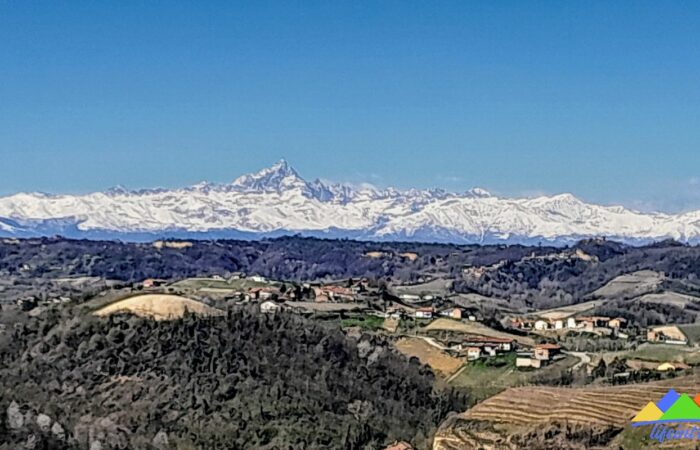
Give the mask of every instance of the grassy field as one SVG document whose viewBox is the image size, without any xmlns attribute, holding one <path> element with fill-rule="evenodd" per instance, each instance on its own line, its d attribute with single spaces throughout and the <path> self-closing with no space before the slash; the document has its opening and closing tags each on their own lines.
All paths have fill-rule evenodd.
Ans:
<svg viewBox="0 0 700 450">
<path fill-rule="evenodd" d="M 568 357 L 538 370 L 524 370 L 515 368 L 515 353 L 495 358 L 478 360 L 466 363 L 458 375 L 451 380 L 450 385 L 467 388 L 474 399 L 478 401 L 492 396 L 508 388 L 528 384 L 536 377 L 543 377 L 558 374 L 560 370 L 572 367 L 579 360 L 574 357 Z"/>
<path fill-rule="evenodd" d="M 533 316 L 555 320 L 566 318 L 578 314 L 584 313 L 593 309 L 601 305 L 605 301 L 601 300 L 594 300 L 563 307 L 539 311 L 535 313 L 532 313 Z"/>
<path fill-rule="evenodd" d="M 444 376 L 448 376 L 456 371 L 462 366 L 463 362 L 461 359 L 449 355 L 428 343 L 424 340 L 419 338 L 403 338 L 396 342 L 395 347 L 402 353 L 409 357 L 414 356 L 418 358 L 421 362 L 430 366 L 434 371 L 438 372 Z"/>
<path fill-rule="evenodd" d="M 188 278 L 174 283 L 170 286 L 178 289 L 195 291 L 202 290 L 211 290 L 213 289 L 223 291 L 246 291 L 252 288 L 278 285 L 278 283 L 270 283 L 258 282 L 244 278 L 231 281 L 212 278 Z"/>
<path fill-rule="evenodd" d="M 384 318 L 372 315 L 367 315 L 365 316 L 345 319 L 341 320 L 341 325 L 343 328 L 350 327 L 359 327 L 365 330 L 375 330 L 382 329 L 384 324 Z"/>
<path fill-rule="evenodd" d="M 684 362 L 690 364 L 697 364 L 700 359 L 700 350 L 691 347 L 679 345 L 658 344 L 646 343 L 641 345 L 636 349 L 628 352 L 624 352 L 621 356 L 628 359 L 636 359 L 659 362 L 673 361 Z"/>
<path fill-rule="evenodd" d="M 520 344 L 528 346 L 534 346 L 535 342 L 533 338 L 509 333 L 496 330 L 478 322 L 466 321 L 457 321 L 452 319 L 440 318 L 435 320 L 421 330 L 426 332 L 435 331 L 448 331 L 479 335 L 491 337 L 506 338 L 514 339 Z"/>
<path fill-rule="evenodd" d="M 687 337 L 691 344 L 696 344 L 700 342 L 700 323 L 694 323 L 696 324 L 678 325 L 681 330 Z"/>
</svg>

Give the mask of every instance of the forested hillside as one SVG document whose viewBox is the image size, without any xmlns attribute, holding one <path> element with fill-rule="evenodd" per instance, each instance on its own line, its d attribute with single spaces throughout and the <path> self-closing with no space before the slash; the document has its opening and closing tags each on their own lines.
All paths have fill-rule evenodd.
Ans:
<svg viewBox="0 0 700 450">
<path fill-rule="evenodd" d="M 220 318 L 205 318 L 189 315 L 177 321 L 157 322 L 125 315 L 100 318 L 75 315 L 75 311 L 59 312 L 55 309 L 44 317 L 21 322 L 0 347 L 0 411 L 0 435 L 7 439 L 0 449 L 15 449 L 30 438 L 37 448 L 87 448 L 87 442 L 98 440 L 102 449 L 202 448 L 211 449 L 376 449 L 399 438 L 414 443 L 418 448 L 427 449 L 434 430 L 449 411 L 463 410 L 466 402 L 447 392 L 435 392 L 431 370 L 392 352 L 386 344 L 366 336 L 355 342 L 340 332 L 296 316 L 281 314 L 270 316 L 239 308 Z"/>
</svg>

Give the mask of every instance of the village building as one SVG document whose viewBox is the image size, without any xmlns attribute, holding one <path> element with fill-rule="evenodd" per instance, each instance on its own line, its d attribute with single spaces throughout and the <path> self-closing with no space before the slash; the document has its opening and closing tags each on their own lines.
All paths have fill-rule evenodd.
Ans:
<svg viewBox="0 0 700 450">
<path fill-rule="evenodd" d="M 461 320 L 462 316 L 462 310 L 459 308 L 450 308 L 440 312 L 440 315 L 445 317 L 449 317 L 453 319 L 460 320 Z"/>
<path fill-rule="evenodd" d="M 469 360 L 475 360 L 480 358 L 482 352 L 480 347 L 468 347 L 466 348 L 467 358 Z"/>
<path fill-rule="evenodd" d="M 519 352 L 516 356 L 516 368 L 526 368 L 530 367 L 538 369 L 542 367 L 542 360 L 534 358 L 534 354 L 531 352 Z"/>
<path fill-rule="evenodd" d="M 568 319 L 567 317 L 566 327 L 570 329 L 572 329 L 577 328 L 578 324 L 575 318 L 573 317 L 569 317 Z"/>
<path fill-rule="evenodd" d="M 261 286 L 256 288 L 251 288 L 248 292 L 250 298 L 257 300 L 266 300 L 274 298 L 279 297 L 280 293 L 279 289 L 267 287 L 262 288 Z"/>
<path fill-rule="evenodd" d="M 619 317 L 612 319 L 608 322 L 608 326 L 611 328 L 616 329 L 623 328 L 625 327 L 627 322 L 626 319 Z"/>
<path fill-rule="evenodd" d="M 415 318 L 424 319 L 431 319 L 433 316 L 433 308 L 420 308 L 415 311 L 414 316 Z"/>
<path fill-rule="evenodd" d="M 676 326 L 659 326 L 651 328 L 647 331 L 647 340 L 651 342 L 662 342 L 667 344 L 684 345 L 688 344 L 688 340 L 684 333 Z"/>
<path fill-rule="evenodd" d="M 283 309 L 283 306 L 279 304 L 272 301 L 264 301 L 264 302 L 260 304 L 260 311 L 263 313 L 274 313 Z"/>
<path fill-rule="evenodd" d="M 544 320 L 539 319 L 541 320 L 536 320 L 534 323 L 534 329 L 540 331 L 548 330 L 549 328 L 549 322 Z"/>
<path fill-rule="evenodd" d="M 540 344 L 535 346 L 534 351 L 534 358 L 540 360 L 545 361 L 549 361 L 553 359 L 557 355 L 561 352 L 561 347 L 556 344 L 546 343 L 548 344 Z"/>
</svg>

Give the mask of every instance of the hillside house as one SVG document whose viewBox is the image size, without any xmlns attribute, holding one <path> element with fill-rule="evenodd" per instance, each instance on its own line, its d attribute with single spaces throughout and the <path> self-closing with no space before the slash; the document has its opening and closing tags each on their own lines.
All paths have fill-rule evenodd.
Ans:
<svg viewBox="0 0 700 450">
<path fill-rule="evenodd" d="M 519 352 L 516 356 L 516 367 L 521 368 L 526 368 L 530 367 L 538 369 L 542 367 L 543 361 L 535 358 L 533 352 Z"/>
<path fill-rule="evenodd" d="M 500 353 L 509 352 L 515 348 L 515 344 L 514 340 L 506 338 L 501 338 L 478 336 L 472 336 L 466 338 L 460 343 L 451 347 L 451 349 L 461 353 L 466 351 L 469 360 L 469 353 L 471 348 L 472 353 L 475 354 L 475 349 L 479 349 L 479 357 L 484 356 L 495 356 Z"/>
<path fill-rule="evenodd" d="M 574 329 L 577 328 L 578 324 L 575 318 L 573 317 L 569 317 L 568 319 L 567 317 L 566 327 L 570 329 Z"/>
<path fill-rule="evenodd" d="M 658 371 L 665 372 L 671 371 L 682 370 L 686 370 L 690 368 L 691 367 L 683 363 L 677 362 L 665 362 L 656 367 L 657 372 Z"/>
<path fill-rule="evenodd" d="M 420 308 L 415 311 L 414 316 L 415 318 L 422 319 L 432 319 L 433 315 L 433 308 Z"/>
<path fill-rule="evenodd" d="M 321 297 L 325 296 L 332 301 L 339 302 L 354 301 L 354 295 L 351 289 L 344 287 L 332 285 L 325 285 L 327 286 L 314 287 L 314 293 L 316 297 Z"/>
<path fill-rule="evenodd" d="M 659 326 L 651 328 L 647 331 L 647 340 L 651 342 L 662 342 L 667 344 L 684 345 L 688 345 L 688 340 L 684 333 L 676 326 Z"/>
<path fill-rule="evenodd" d="M 608 326 L 611 328 L 616 329 L 624 328 L 626 326 L 627 320 L 623 318 L 619 317 L 612 319 L 608 322 Z"/>
<path fill-rule="evenodd" d="M 535 321 L 531 320 L 532 319 L 518 318 L 514 318 L 512 319 L 511 320 L 511 327 L 514 328 L 524 330 L 530 330 L 534 328 Z"/>
<path fill-rule="evenodd" d="M 264 302 L 260 304 L 260 311 L 263 313 L 274 313 L 283 309 L 283 306 L 279 304 L 272 301 L 264 301 Z"/>
<path fill-rule="evenodd" d="M 467 359 L 471 361 L 479 359 L 481 357 L 482 351 L 480 347 L 467 347 L 466 349 Z"/>
<path fill-rule="evenodd" d="M 440 315 L 446 317 L 453 318 L 451 319 L 461 320 L 462 316 L 462 310 L 459 308 L 450 308 L 440 312 Z"/>
<path fill-rule="evenodd" d="M 547 343 L 548 344 L 540 344 L 535 346 L 534 351 L 534 358 L 543 361 L 549 361 L 553 359 L 557 355 L 562 351 L 560 345 Z"/>
<path fill-rule="evenodd" d="M 256 288 L 251 288 L 248 292 L 250 298 L 257 300 L 267 300 L 278 297 L 280 295 L 280 291 L 276 288 L 264 287 L 258 287 Z"/>
<path fill-rule="evenodd" d="M 590 317 L 579 317 L 578 319 L 579 323 L 578 328 L 583 328 L 585 331 L 592 332 L 597 328 L 607 328 L 611 319 L 609 317 L 599 316 L 592 316 Z"/>
<path fill-rule="evenodd" d="M 549 328 L 549 322 L 541 319 L 540 320 L 536 320 L 534 323 L 534 329 L 540 331 L 548 330 Z"/>
</svg>

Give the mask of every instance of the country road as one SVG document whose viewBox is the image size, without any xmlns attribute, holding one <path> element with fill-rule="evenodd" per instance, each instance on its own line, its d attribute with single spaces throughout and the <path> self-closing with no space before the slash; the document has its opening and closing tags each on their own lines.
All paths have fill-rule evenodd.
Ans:
<svg viewBox="0 0 700 450">
<path fill-rule="evenodd" d="M 582 366 L 583 364 L 587 365 L 591 362 L 591 358 L 590 357 L 587 353 L 583 352 L 564 351 L 563 353 L 574 356 L 578 358 L 579 358 L 579 362 L 575 364 L 572 368 L 572 370 L 576 370 Z"/>
</svg>

